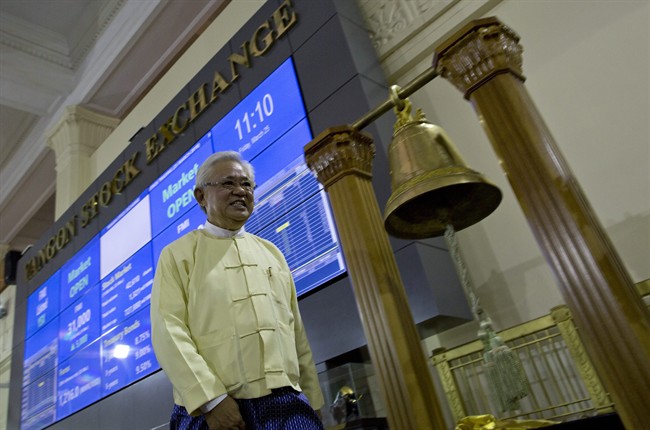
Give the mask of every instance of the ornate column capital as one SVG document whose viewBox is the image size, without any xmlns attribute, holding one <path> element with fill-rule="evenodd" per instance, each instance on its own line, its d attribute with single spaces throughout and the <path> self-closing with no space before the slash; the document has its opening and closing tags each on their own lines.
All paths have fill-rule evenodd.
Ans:
<svg viewBox="0 0 650 430">
<path fill-rule="evenodd" d="M 372 178 L 372 163 L 375 153 L 373 138 L 368 134 L 360 131 L 350 126 L 339 126 L 326 129 L 308 144 L 304 148 L 307 164 L 312 171 L 316 173 L 318 179 L 326 189 L 342 177 L 352 174 Z"/>
<path fill-rule="evenodd" d="M 463 93 L 468 100 L 472 92 L 486 81 L 499 74 L 506 73 L 512 74 L 523 81 L 522 66 L 522 55 L 523 49 L 519 43 L 519 36 L 512 30 L 497 19 L 493 17 L 473 21 L 461 29 L 453 36 L 437 48 L 433 62 L 433 67 L 437 69 L 439 74 L 447 79 Z"/>
<path fill-rule="evenodd" d="M 86 157 L 90 156 L 101 144 L 119 124 L 120 120 L 115 118 L 100 114 L 75 105 L 65 107 L 65 112 L 59 120 L 46 134 L 48 146 L 56 152 L 58 166 L 60 160 L 71 152 L 77 153 Z"/>
</svg>

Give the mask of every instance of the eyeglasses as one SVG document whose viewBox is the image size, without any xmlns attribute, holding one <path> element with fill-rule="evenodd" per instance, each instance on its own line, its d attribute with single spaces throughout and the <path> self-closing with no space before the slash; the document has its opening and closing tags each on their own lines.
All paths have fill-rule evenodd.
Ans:
<svg viewBox="0 0 650 430">
<path fill-rule="evenodd" d="M 253 192 L 256 187 L 254 183 L 248 179 L 242 179 L 238 181 L 229 179 L 221 181 L 204 182 L 202 186 L 219 186 L 229 191 L 232 191 L 237 188 L 241 188 L 247 192 Z"/>
</svg>

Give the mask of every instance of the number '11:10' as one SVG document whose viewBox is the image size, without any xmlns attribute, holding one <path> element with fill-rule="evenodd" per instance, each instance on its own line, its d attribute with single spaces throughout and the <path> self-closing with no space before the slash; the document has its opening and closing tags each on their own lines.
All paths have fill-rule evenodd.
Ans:
<svg viewBox="0 0 650 430">
<path fill-rule="evenodd" d="M 272 96 L 268 93 L 263 96 L 261 101 L 258 100 L 255 106 L 254 112 L 250 113 L 246 111 L 243 116 L 242 120 L 237 119 L 235 126 L 239 139 L 243 139 L 242 122 L 245 128 L 244 133 L 250 133 L 253 128 L 256 128 L 256 122 L 259 117 L 259 122 L 263 122 L 265 118 L 272 115 L 274 109 Z"/>
</svg>

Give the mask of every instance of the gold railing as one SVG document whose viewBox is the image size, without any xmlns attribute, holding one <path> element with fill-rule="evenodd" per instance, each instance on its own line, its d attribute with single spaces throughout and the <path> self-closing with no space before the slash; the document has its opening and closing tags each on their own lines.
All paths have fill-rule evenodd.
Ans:
<svg viewBox="0 0 650 430">
<path fill-rule="evenodd" d="M 486 375 L 482 366 L 483 346 L 480 340 L 469 343 L 450 350 L 436 349 L 432 358 L 455 422 L 469 415 L 493 414 L 501 419 L 541 419 L 561 421 L 613 411 L 613 405 L 586 353 L 567 306 L 559 306 L 552 309 L 550 314 L 500 332 L 500 337 L 519 357 L 526 373 L 529 385 L 529 395 L 520 401 L 520 410 L 501 412 L 490 394 Z"/>
</svg>

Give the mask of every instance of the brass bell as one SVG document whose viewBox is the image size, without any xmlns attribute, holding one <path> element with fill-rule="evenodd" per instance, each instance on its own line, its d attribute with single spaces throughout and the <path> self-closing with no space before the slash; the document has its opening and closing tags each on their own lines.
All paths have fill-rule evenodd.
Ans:
<svg viewBox="0 0 650 430">
<path fill-rule="evenodd" d="M 411 105 L 409 100 L 405 99 L 396 104 L 395 111 L 398 117 L 388 153 L 392 189 L 392 193 L 386 204 L 384 222 L 386 231 L 393 236 L 406 239 L 420 239 L 444 235 L 447 224 L 451 224 L 456 231 L 471 226 L 486 217 L 498 207 L 502 197 L 499 188 L 489 182 L 479 173 L 467 167 L 448 136 L 442 128 L 428 122 L 421 110 L 417 110 L 415 119 L 410 115 Z"/>
</svg>

